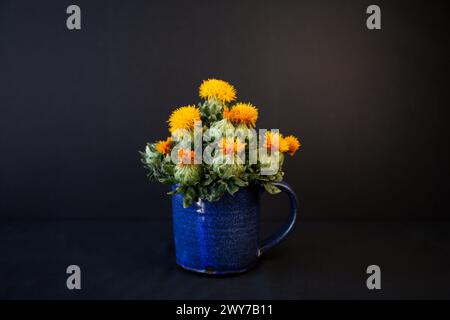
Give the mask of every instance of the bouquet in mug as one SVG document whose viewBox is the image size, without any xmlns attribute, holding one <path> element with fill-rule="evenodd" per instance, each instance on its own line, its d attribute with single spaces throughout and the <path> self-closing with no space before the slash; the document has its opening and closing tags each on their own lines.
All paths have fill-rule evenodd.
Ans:
<svg viewBox="0 0 450 320">
<path fill-rule="evenodd" d="M 261 184 L 270 194 L 281 192 L 273 183 L 282 181 L 284 173 L 282 167 L 285 154 L 294 155 L 301 145 L 294 135 L 284 136 L 277 129 L 268 131 L 264 129 L 255 130 L 259 109 L 250 103 L 234 102 L 237 96 L 236 89 L 230 84 L 221 80 L 211 79 L 203 81 L 199 89 L 199 95 L 202 100 L 197 106 L 193 105 L 182 106 L 174 110 L 168 120 L 169 131 L 172 135 L 166 139 L 147 144 L 141 155 L 141 160 L 151 181 L 158 181 L 162 183 L 175 186 L 169 194 L 178 193 L 183 194 L 183 206 L 187 207 L 200 199 L 217 202 L 225 193 L 233 194 L 241 188 L 254 184 Z"/>
</svg>

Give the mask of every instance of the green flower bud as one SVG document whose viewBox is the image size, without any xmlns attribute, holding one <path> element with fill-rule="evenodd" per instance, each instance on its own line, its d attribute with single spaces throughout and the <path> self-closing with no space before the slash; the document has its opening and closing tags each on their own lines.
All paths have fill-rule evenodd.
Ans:
<svg viewBox="0 0 450 320">
<path fill-rule="evenodd" d="M 223 119 L 221 120 L 216 122 L 212 125 L 210 129 L 212 130 L 216 130 L 222 133 L 222 136 L 225 136 L 228 130 L 234 132 L 235 128 L 232 123 L 228 120 L 227 119 Z"/>
<path fill-rule="evenodd" d="M 236 156 L 233 161 L 230 155 L 217 155 L 213 160 L 212 169 L 219 177 L 223 179 L 227 179 L 231 177 L 238 177 L 243 174 L 245 170 L 245 166 L 242 164 L 236 164 Z"/>
<path fill-rule="evenodd" d="M 269 155 L 267 154 L 260 155 L 260 166 L 262 171 L 266 172 L 265 175 L 270 174 L 268 175 L 273 175 L 280 171 L 284 160 L 284 155 L 280 152 L 277 151 Z"/>
<path fill-rule="evenodd" d="M 175 180 L 180 183 L 184 185 L 194 185 L 200 181 L 202 177 L 202 169 L 200 165 L 190 164 L 180 164 L 175 167 Z"/>
</svg>

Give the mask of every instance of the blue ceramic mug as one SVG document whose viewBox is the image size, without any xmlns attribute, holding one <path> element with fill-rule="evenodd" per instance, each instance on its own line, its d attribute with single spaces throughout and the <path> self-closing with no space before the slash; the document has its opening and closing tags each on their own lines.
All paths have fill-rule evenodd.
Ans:
<svg viewBox="0 0 450 320">
<path fill-rule="evenodd" d="M 177 264 L 186 269 L 197 272 L 211 274 L 224 274 L 245 272 L 255 265 L 258 259 L 263 253 L 283 240 L 291 230 L 295 222 L 298 209 L 298 201 L 296 195 L 286 182 L 275 183 L 275 185 L 288 195 L 290 200 L 290 214 L 287 223 L 273 236 L 261 242 L 259 238 L 259 219 L 260 197 L 263 189 L 258 186 L 251 186 L 241 189 L 233 195 L 226 194 L 218 202 L 211 202 L 200 200 L 187 208 L 183 208 L 182 202 L 182 195 L 176 194 L 172 196 L 173 229 Z"/>
</svg>

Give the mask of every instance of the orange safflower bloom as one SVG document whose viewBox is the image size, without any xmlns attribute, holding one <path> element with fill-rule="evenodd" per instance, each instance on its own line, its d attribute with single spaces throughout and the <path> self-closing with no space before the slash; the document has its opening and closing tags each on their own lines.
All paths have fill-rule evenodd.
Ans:
<svg viewBox="0 0 450 320">
<path fill-rule="evenodd" d="M 273 149 L 275 151 L 286 152 L 290 149 L 287 143 L 284 139 L 282 135 L 278 133 L 274 133 L 270 131 L 267 131 L 266 134 L 264 143 L 264 147 L 269 150 Z"/>
<path fill-rule="evenodd" d="M 283 139 L 286 143 L 288 147 L 288 151 L 291 156 L 293 156 L 298 149 L 300 148 L 301 144 L 299 141 L 295 136 L 291 135 L 284 138 Z"/>
<path fill-rule="evenodd" d="M 234 143 L 232 139 L 222 138 L 222 139 L 219 144 L 219 147 L 222 154 L 237 154 L 241 152 L 245 149 L 245 143 L 241 142 L 239 139 L 235 139 Z"/>
<path fill-rule="evenodd" d="M 156 147 L 155 147 L 158 152 L 164 155 L 166 155 L 170 153 L 172 146 L 172 139 L 173 138 L 169 137 L 165 140 L 161 140 L 157 142 Z"/>
<path fill-rule="evenodd" d="M 178 151 L 178 161 L 179 165 L 183 166 L 184 165 L 194 164 L 195 154 L 196 153 L 192 150 L 188 149 L 184 149 L 180 148 Z"/>
<path fill-rule="evenodd" d="M 193 105 L 185 106 L 176 109 L 170 116 L 168 121 L 169 125 L 169 131 L 172 133 L 179 129 L 192 130 L 194 127 L 196 121 L 200 121 L 200 112 L 198 108 Z"/>
<path fill-rule="evenodd" d="M 250 103 L 237 103 L 230 109 L 224 108 L 223 114 L 223 118 L 227 119 L 236 124 L 244 124 L 252 128 L 256 127 L 256 123 L 258 116 L 258 109 Z"/>
</svg>

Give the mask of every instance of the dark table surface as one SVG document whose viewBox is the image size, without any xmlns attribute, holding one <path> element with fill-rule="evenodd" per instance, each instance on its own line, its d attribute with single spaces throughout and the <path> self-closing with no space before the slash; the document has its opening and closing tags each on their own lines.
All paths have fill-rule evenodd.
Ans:
<svg viewBox="0 0 450 320">
<path fill-rule="evenodd" d="M 215 278 L 197 275 L 183 270 L 175 265 L 170 222 L 138 221 L 45 221 L 11 222 L 1 221 L 0 226 L 0 298 L 12 299 L 17 298 L 46 299 L 50 298 L 143 299 L 344 299 L 450 298 L 450 224 L 441 222 L 382 222 L 300 222 L 286 241 L 266 254 L 252 271 L 238 276 Z M 80 265 L 82 290 L 68 290 L 66 286 L 66 267 L 73 264 Z M 373 264 L 380 265 L 382 290 L 368 290 L 366 286 L 366 267 Z M 275 223 L 263 224 L 263 231 L 267 233 L 276 227 Z"/>
</svg>

